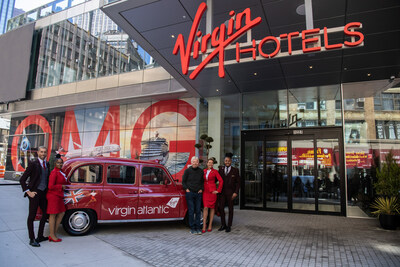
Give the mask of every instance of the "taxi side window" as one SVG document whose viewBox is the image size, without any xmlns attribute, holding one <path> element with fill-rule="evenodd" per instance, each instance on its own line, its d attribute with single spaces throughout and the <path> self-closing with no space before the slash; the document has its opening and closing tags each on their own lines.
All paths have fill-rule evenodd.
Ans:
<svg viewBox="0 0 400 267">
<path fill-rule="evenodd" d="M 85 165 L 87 166 L 82 166 L 76 169 L 73 173 L 70 179 L 71 183 L 100 183 L 102 179 L 102 167 L 99 165 Z"/>
<path fill-rule="evenodd" d="M 133 166 L 115 165 L 109 165 L 107 171 L 107 183 L 110 184 L 134 184 L 135 182 L 135 169 Z"/>
<path fill-rule="evenodd" d="M 142 184 L 155 185 L 170 184 L 171 182 L 168 176 L 163 169 L 162 169 L 155 167 L 143 167 L 142 170 L 142 178 L 141 182 Z"/>
</svg>

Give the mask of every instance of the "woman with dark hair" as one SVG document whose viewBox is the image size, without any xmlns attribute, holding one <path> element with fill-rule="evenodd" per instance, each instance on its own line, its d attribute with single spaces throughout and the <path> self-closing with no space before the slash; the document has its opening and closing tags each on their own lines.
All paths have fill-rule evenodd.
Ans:
<svg viewBox="0 0 400 267">
<path fill-rule="evenodd" d="M 217 193 L 221 193 L 223 185 L 223 180 L 217 170 L 213 168 L 214 163 L 214 159 L 210 158 L 207 162 L 207 169 L 204 169 L 204 180 L 203 203 L 203 226 L 202 233 L 206 233 L 206 225 L 208 214 L 208 210 L 210 210 L 209 215 L 210 215 L 208 228 L 208 232 L 212 232 L 212 224 L 215 211 L 215 206 L 217 199 Z M 218 190 L 216 184 L 216 178 L 219 181 Z"/>
<path fill-rule="evenodd" d="M 59 154 L 56 154 L 55 167 L 51 173 L 49 179 L 48 189 L 47 196 L 48 203 L 47 208 L 47 212 L 49 215 L 49 226 L 50 230 L 49 241 L 52 242 L 60 242 L 63 240 L 56 236 L 57 229 L 61 222 L 64 215 L 66 209 L 64 202 L 64 189 L 68 183 L 65 174 L 61 171 L 63 164 L 63 160 Z"/>
</svg>

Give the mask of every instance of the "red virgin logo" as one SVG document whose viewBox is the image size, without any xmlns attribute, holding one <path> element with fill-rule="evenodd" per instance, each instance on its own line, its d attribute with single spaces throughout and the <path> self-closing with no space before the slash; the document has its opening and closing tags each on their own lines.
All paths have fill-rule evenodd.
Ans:
<svg viewBox="0 0 400 267">
<path fill-rule="evenodd" d="M 262 19 L 258 17 L 251 19 L 251 12 L 250 7 L 237 14 L 233 11 L 229 12 L 230 19 L 227 24 L 222 24 L 210 33 L 204 34 L 198 29 L 201 19 L 207 8 L 206 3 L 201 3 L 198 9 L 193 22 L 188 39 L 186 43 L 182 34 L 178 35 L 173 51 L 174 55 L 180 54 L 182 72 L 185 76 L 189 72 L 190 58 L 197 59 L 201 52 L 204 58 L 198 66 L 190 67 L 193 71 L 190 73 L 189 78 L 194 80 L 200 73 L 218 55 L 218 73 L 219 77 L 225 77 L 224 65 L 259 60 L 277 57 L 282 57 L 329 50 L 362 46 L 364 39 L 364 35 L 360 32 L 354 30 L 358 28 L 363 28 L 361 22 L 350 22 L 343 27 L 339 27 L 330 29 L 326 27 L 322 29 L 318 28 L 281 34 L 279 37 L 269 36 L 257 41 L 253 39 L 250 43 L 241 44 L 250 48 L 241 48 L 238 41 L 234 47 L 232 44 L 243 35 L 256 26 L 261 23 Z M 329 43 L 329 34 L 336 32 L 343 32 L 347 39 L 341 43 L 333 44 Z M 233 60 L 225 60 L 225 49 L 236 49 L 236 58 Z M 267 42 L 275 44 L 275 50 L 269 53 L 264 51 L 263 47 Z M 302 50 L 292 50 L 294 40 L 301 42 Z M 288 51 L 282 51 L 281 47 L 282 40 L 287 42 Z M 241 55 L 247 53 L 251 53 L 251 56 L 241 60 Z M 206 51 L 211 48 L 211 53 Z M 213 67 L 217 63 L 211 63 Z"/>
<path fill-rule="evenodd" d="M 219 66 L 218 73 L 221 78 L 225 76 L 224 65 L 225 48 L 239 38 L 249 30 L 262 22 L 260 17 L 250 20 L 251 14 L 250 8 L 245 9 L 243 12 L 237 14 L 235 21 L 232 17 L 236 15 L 232 10 L 229 14 L 231 17 L 228 24 L 228 29 L 225 24 L 223 24 L 213 30 L 212 34 L 207 34 L 203 36 L 201 32 L 197 30 L 202 16 L 208 7 L 204 2 L 200 4 L 192 25 L 187 43 L 185 45 L 183 34 L 178 35 L 173 52 L 174 56 L 180 51 L 182 70 L 183 74 L 187 75 L 191 55 L 193 52 L 193 59 L 197 59 L 199 55 L 200 50 L 203 54 L 207 52 L 207 48 L 211 40 L 211 46 L 215 48 L 193 71 L 190 75 L 190 79 L 195 79 L 198 75 L 212 59 L 219 55 Z M 194 41 L 196 37 L 201 37 L 201 44 L 198 40 Z M 245 19 L 244 25 L 242 25 L 242 20 Z M 233 32 L 234 27 L 237 32 Z"/>
</svg>

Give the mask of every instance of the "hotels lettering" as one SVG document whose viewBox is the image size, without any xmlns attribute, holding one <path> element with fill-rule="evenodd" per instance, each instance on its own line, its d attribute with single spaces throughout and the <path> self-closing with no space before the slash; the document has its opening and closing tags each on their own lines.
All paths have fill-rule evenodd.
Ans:
<svg viewBox="0 0 400 267">
<path fill-rule="evenodd" d="M 200 64 L 196 66 L 189 76 L 193 81 L 203 69 L 207 67 L 218 54 L 218 74 L 222 79 L 225 75 L 224 67 L 227 63 L 225 60 L 225 50 L 230 49 L 234 42 L 253 28 L 262 22 L 261 16 L 251 20 L 251 12 L 250 7 L 237 14 L 233 11 L 229 12 L 230 18 L 227 25 L 224 23 L 214 29 L 211 33 L 203 34 L 198 28 L 202 17 L 207 8 L 206 3 L 201 3 L 198 9 L 192 25 L 188 39 L 186 44 L 182 34 L 178 35 L 173 51 L 174 56 L 180 53 L 182 73 L 187 75 L 189 70 L 190 58 L 197 59 L 201 52 L 204 58 Z M 351 37 L 352 40 L 334 44 L 329 43 L 329 30 L 326 26 L 322 29 L 318 28 L 305 30 L 281 34 L 279 37 L 269 36 L 257 41 L 253 39 L 250 44 L 245 44 L 251 48 L 241 48 L 239 42 L 232 48 L 236 48 L 236 62 L 240 63 L 242 54 L 247 53 L 251 53 L 252 60 L 261 59 L 266 59 L 281 56 L 299 55 L 298 51 L 293 51 L 293 39 L 297 38 L 301 38 L 302 49 L 300 54 L 344 48 L 356 47 L 362 45 L 364 40 L 364 35 L 354 30 L 362 28 L 361 22 L 350 22 L 344 26 L 342 30 L 346 36 Z M 273 43 L 275 46 L 275 50 L 270 52 L 265 51 L 264 47 L 266 43 Z M 285 52 L 280 48 L 283 41 L 287 42 L 288 49 Z M 322 47 L 321 42 L 322 37 L 324 41 Z M 235 63 L 230 60 L 229 64 Z M 207 50 L 213 48 L 211 52 Z"/>
</svg>

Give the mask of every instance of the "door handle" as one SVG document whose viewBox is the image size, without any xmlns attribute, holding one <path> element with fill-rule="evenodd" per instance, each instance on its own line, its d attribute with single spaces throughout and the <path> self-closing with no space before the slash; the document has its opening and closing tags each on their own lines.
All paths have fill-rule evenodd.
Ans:
<svg viewBox="0 0 400 267">
<path fill-rule="evenodd" d="M 144 190 L 140 190 L 140 193 L 146 193 L 148 192 Z"/>
</svg>

